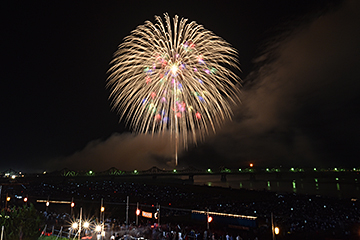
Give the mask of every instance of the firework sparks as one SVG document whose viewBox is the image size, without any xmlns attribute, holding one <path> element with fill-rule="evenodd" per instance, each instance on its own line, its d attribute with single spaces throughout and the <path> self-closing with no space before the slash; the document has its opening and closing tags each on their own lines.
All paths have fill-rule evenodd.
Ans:
<svg viewBox="0 0 360 240">
<path fill-rule="evenodd" d="M 196 142 L 204 139 L 210 131 L 214 132 L 226 119 L 232 119 L 231 103 L 238 103 L 239 77 L 232 71 L 239 68 L 237 58 L 237 51 L 222 39 L 195 22 L 187 23 L 187 19 L 174 17 L 172 24 L 169 15 L 165 14 L 165 22 L 159 17 L 155 15 L 156 23 L 146 22 L 134 29 L 119 47 L 115 54 L 109 70 L 110 74 L 107 85 L 111 90 L 110 96 L 113 106 L 119 114 L 121 119 L 125 119 L 136 132 L 143 133 L 161 134 L 168 131 L 175 142 L 176 162 L 177 166 L 177 159 L 178 137 L 182 146 L 186 148 L 189 142 Z"/>
</svg>

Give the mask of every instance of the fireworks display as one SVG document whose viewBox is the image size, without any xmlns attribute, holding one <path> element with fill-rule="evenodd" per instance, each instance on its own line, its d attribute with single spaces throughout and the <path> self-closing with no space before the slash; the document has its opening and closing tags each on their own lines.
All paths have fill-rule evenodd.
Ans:
<svg viewBox="0 0 360 240">
<path fill-rule="evenodd" d="M 164 23 L 161 17 L 155 16 L 156 24 L 146 21 L 144 25 L 140 25 L 127 36 L 117 50 L 111 63 L 107 85 L 111 90 L 110 96 L 113 106 L 119 114 L 121 119 L 125 119 L 136 132 L 158 134 L 169 132 L 175 142 L 176 162 L 177 165 L 177 150 L 179 142 L 186 148 L 189 142 L 196 142 L 204 139 L 205 135 L 215 131 L 225 120 L 230 119 L 232 114 L 231 105 L 239 102 L 239 79 L 234 70 L 239 69 L 236 50 L 225 41 L 195 22 L 187 23 L 187 19 L 174 17 L 172 22 L 167 13 Z"/>
</svg>

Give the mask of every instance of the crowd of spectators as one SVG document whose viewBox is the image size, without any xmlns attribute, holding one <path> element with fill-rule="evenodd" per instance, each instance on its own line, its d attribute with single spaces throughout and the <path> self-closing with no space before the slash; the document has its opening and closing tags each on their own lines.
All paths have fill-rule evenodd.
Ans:
<svg viewBox="0 0 360 240">
<path fill-rule="evenodd" d="M 118 179 L 79 180 L 75 179 L 61 181 L 46 179 L 39 181 L 31 182 L 23 189 L 23 193 L 29 196 L 56 199 L 74 199 L 78 201 L 100 203 L 101 199 L 110 207 L 124 209 L 128 195 L 133 206 L 137 201 L 142 206 L 150 206 L 154 207 L 158 204 L 164 207 L 160 215 L 169 217 L 189 214 L 190 209 L 218 212 L 252 216 L 257 217 L 257 229 L 246 229 L 252 237 L 263 235 L 271 230 L 271 214 L 274 222 L 281 230 L 282 235 L 302 236 L 307 235 L 328 235 L 346 238 L 359 233 L 360 218 L 359 202 L 355 199 L 339 199 L 315 195 L 304 195 L 292 193 L 276 193 L 268 191 L 261 191 L 200 186 L 182 183 L 171 183 L 162 180 L 152 181 L 148 183 Z M 168 223 L 167 228 L 162 230 L 159 238 L 174 239 L 170 232 L 179 232 L 177 228 L 181 226 L 177 223 Z M 203 239 L 205 225 L 197 229 L 185 225 L 181 228 L 184 236 L 189 236 L 189 232 L 194 231 L 197 239 L 200 235 Z M 118 217 L 116 211 L 111 211 L 107 217 L 117 226 L 121 226 L 125 222 L 124 216 Z M 230 237 L 236 239 L 236 231 L 222 227 L 220 236 L 209 236 L 217 239 L 225 238 L 228 231 L 233 231 Z M 59 220 L 67 216 L 57 212 Z M 158 229 L 151 233 L 152 238 L 158 239 L 154 235 Z M 147 225 L 146 221 L 140 223 Z M 212 226 L 216 226 L 215 222 Z"/>
</svg>

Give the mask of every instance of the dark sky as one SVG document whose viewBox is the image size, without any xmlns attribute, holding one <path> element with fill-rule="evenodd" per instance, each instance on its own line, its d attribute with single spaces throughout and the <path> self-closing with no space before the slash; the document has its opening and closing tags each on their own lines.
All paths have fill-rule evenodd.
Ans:
<svg viewBox="0 0 360 240">
<path fill-rule="evenodd" d="M 238 50 L 242 73 L 243 86 L 241 97 L 243 103 L 235 108 L 233 121 L 225 125 L 216 135 L 210 136 L 202 143 L 179 154 L 180 167 L 191 165 L 199 167 L 236 167 L 246 165 L 251 161 L 263 166 L 287 165 L 300 166 L 338 166 L 353 167 L 358 166 L 359 151 L 360 121 L 360 5 L 359 1 L 251 1 L 183 1 L 179 2 L 133 1 L 43 1 L 29 2 L 7 1 L 1 8 L 2 23 L 1 106 L 0 171 L 10 168 L 25 171 L 55 170 L 60 168 L 105 170 L 113 166 L 123 170 L 147 169 L 155 165 L 165 167 L 173 154 L 169 141 L 131 133 L 110 108 L 109 91 L 105 86 L 110 61 L 122 39 L 146 20 L 154 21 L 154 15 L 161 15 L 166 12 L 195 21 L 223 38 Z"/>
</svg>

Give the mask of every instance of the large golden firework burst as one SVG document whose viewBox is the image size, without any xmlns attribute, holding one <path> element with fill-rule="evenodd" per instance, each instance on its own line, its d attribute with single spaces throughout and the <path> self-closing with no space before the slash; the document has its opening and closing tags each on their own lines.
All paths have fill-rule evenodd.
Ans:
<svg viewBox="0 0 360 240">
<path fill-rule="evenodd" d="M 114 55 L 109 72 L 107 87 L 111 89 L 110 97 L 114 108 L 119 114 L 121 119 L 125 119 L 136 132 L 158 134 L 170 132 L 171 139 L 175 140 L 176 164 L 177 166 L 177 150 L 179 141 L 186 148 L 189 142 L 196 142 L 203 139 L 211 131 L 215 133 L 215 129 L 232 116 L 231 103 L 239 103 L 239 78 L 233 71 L 239 69 L 236 50 L 224 40 L 195 22 L 187 23 L 187 19 L 174 17 L 172 23 L 168 14 L 164 14 L 165 22 L 159 16 L 155 16 L 156 24 L 146 21 L 144 25 L 140 25 L 127 36 Z"/>
</svg>

